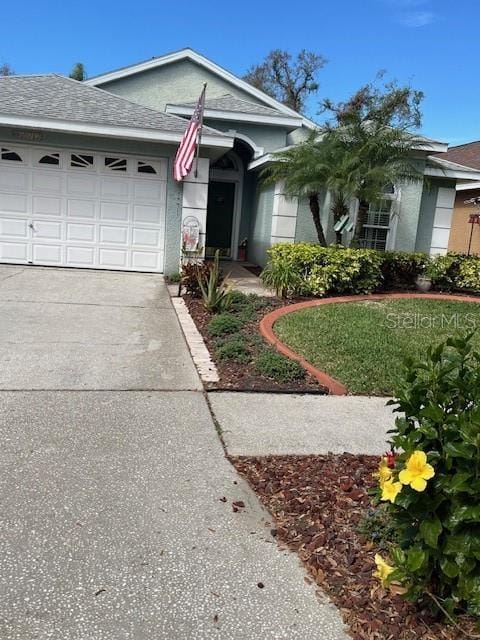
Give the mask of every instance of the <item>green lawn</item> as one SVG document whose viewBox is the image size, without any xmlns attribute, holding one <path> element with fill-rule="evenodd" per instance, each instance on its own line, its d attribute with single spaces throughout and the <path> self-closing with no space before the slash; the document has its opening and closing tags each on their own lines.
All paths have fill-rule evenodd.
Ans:
<svg viewBox="0 0 480 640">
<path fill-rule="evenodd" d="M 429 346 L 459 332 L 476 330 L 474 340 L 480 349 L 480 304 L 420 299 L 365 301 L 364 302 L 331 304 L 306 309 L 283 316 L 274 324 L 274 331 L 281 340 L 316 366 L 344 383 L 351 393 L 360 394 L 388 395 L 393 393 L 402 373 L 402 363 L 406 356 L 421 356 Z"/>
</svg>

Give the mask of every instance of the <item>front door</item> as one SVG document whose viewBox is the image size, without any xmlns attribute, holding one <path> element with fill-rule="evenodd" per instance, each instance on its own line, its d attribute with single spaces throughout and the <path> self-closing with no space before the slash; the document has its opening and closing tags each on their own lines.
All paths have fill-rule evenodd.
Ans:
<svg viewBox="0 0 480 640">
<path fill-rule="evenodd" d="M 207 211 L 206 240 L 206 257 L 212 257 L 218 248 L 220 257 L 227 258 L 232 258 L 232 231 L 234 214 L 235 196 L 235 183 L 229 182 L 211 181 L 209 185 Z"/>
</svg>

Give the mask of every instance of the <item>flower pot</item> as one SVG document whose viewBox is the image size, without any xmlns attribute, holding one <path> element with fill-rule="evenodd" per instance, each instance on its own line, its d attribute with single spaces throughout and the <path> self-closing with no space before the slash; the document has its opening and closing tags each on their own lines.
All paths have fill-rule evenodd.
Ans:
<svg viewBox="0 0 480 640">
<path fill-rule="evenodd" d="M 416 279 L 416 287 L 418 291 L 423 292 L 427 292 L 431 289 L 432 285 L 432 281 L 431 278 L 424 276 L 418 276 Z"/>
</svg>

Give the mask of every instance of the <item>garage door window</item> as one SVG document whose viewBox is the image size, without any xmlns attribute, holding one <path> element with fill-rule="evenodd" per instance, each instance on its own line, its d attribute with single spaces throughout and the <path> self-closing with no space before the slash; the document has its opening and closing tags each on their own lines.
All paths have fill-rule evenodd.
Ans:
<svg viewBox="0 0 480 640">
<path fill-rule="evenodd" d="M 94 164 L 94 159 L 92 155 L 76 154 L 71 154 L 71 167 L 82 168 L 92 168 Z"/>
<path fill-rule="evenodd" d="M 4 160 L 11 161 L 22 162 L 22 159 L 18 153 L 7 148 L 2 148 L 0 154 L 1 159 Z"/>
<path fill-rule="evenodd" d="M 51 165 L 58 166 L 60 165 L 60 154 L 58 153 L 50 153 L 52 154 L 47 154 L 41 157 L 38 162 L 41 164 Z"/>
<path fill-rule="evenodd" d="M 149 174 L 156 174 L 157 172 L 155 168 L 150 164 L 142 161 L 138 161 L 137 165 L 137 169 L 138 173 Z"/>
<path fill-rule="evenodd" d="M 122 172 L 127 172 L 127 161 L 125 158 L 111 157 L 106 157 L 104 163 L 105 167 L 113 171 Z"/>
</svg>

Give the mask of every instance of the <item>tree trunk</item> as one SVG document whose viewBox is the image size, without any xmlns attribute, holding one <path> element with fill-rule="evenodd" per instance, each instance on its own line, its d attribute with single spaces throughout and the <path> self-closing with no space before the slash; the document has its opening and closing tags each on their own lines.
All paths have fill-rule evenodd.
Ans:
<svg viewBox="0 0 480 640">
<path fill-rule="evenodd" d="M 344 194 L 340 192 L 333 193 L 333 203 L 331 208 L 333 215 L 334 225 L 344 216 L 349 214 L 349 207 L 346 200 Z M 342 231 L 336 231 L 336 244 L 341 246 L 342 242 Z"/>
<path fill-rule="evenodd" d="M 321 246 L 327 247 L 327 244 L 320 217 L 320 209 L 318 197 L 318 193 L 314 193 L 309 196 L 309 204 L 317 234 L 318 240 Z"/>
</svg>

